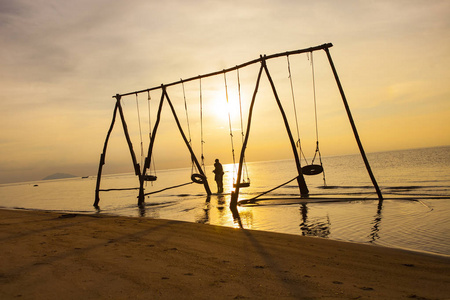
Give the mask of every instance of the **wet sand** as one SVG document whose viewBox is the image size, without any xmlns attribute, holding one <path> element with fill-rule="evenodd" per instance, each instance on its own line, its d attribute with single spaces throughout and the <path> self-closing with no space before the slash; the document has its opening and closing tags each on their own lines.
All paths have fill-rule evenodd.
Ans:
<svg viewBox="0 0 450 300">
<path fill-rule="evenodd" d="M 334 241 L 323 239 L 165 220 L 94 215 L 83 215 L 17 210 L 0 210 L 1 265 L 0 270 L 0 299 L 170 299 L 399 299 L 450 299 L 450 258 L 381 247 Z"/>
</svg>

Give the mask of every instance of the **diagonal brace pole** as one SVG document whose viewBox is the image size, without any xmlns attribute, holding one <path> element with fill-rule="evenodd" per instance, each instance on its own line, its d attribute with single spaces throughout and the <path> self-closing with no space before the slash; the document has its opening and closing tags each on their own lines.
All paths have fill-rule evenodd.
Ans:
<svg viewBox="0 0 450 300">
<path fill-rule="evenodd" d="M 161 118 L 162 106 L 163 106 L 164 98 L 164 92 L 162 92 L 161 95 L 160 101 L 157 113 L 157 117 L 153 129 L 149 145 L 148 152 L 147 156 L 145 160 L 142 173 L 139 179 L 140 183 L 139 195 L 138 200 L 138 205 L 141 206 L 144 202 L 145 198 L 144 189 L 144 177 L 148 168 L 150 168 L 153 150 L 157 129 L 158 129 Z"/>
<path fill-rule="evenodd" d="M 170 107 L 180 133 L 191 155 L 191 157 L 197 168 L 199 172 L 203 177 L 204 179 L 203 184 L 206 192 L 208 196 L 212 194 L 208 183 L 206 175 L 203 170 L 195 155 L 193 150 L 188 141 L 183 131 L 173 105 L 168 95 L 165 87 L 163 87 L 163 93 L 164 93 L 168 103 Z"/>
<path fill-rule="evenodd" d="M 246 133 L 245 136 L 240 154 L 240 158 L 238 168 L 235 191 L 231 193 L 230 209 L 236 209 L 239 196 L 241 178 L 246 147 L 248 142 L 249 136 L 254 105 L 256 97 L 259 87 L 261 76 L 263 68 L 261 66 L 258 74 L 256 83 L 251 102 L 249 110 Z"/>
<path fill-rule="evenodd" d="M 119 105 L 119 100 L 117 100 L 116 103 L 114 110 L 113 115 L 112 121 L 108 131 L 107 134 L 104 144 L 102 153 L 100 157 L 99 167 L 97 177 L 95 196 L 94 207 L 98 207 L 98 206 L 100 199 L 99 195 L 102 172 L 103 165 L 105 164 L 106 152 L 109 139 L 114 126 L 117 113 Z"/>
<path fill-rule="evenodd" d="M 283 119 L 286 129 L 290 142 L 293 152 L 295 160 L 298 173 L 297 181 L 300 191 L 301 197 L 307 197 L 309 193 L 302 171 L 301 166 L 300 159 L 296 147 L 290 128 L 287 118 L 280 100 L 273 81 L 267 67 L 266 60 L 262 60 L 262 65 L 264 69 L 269 81 L 275 97 L 277 104 L 282 115 Z"/>
<path fill-rule="evenodd" d="M 328 48 L 324 48 L 334 75 L 337 84 L 344 104 L 351 126 L 358 146 L 362 157 L 372 182 L 374 186 L 379 199 L 380 203 L 383 201 L 383 197 L 379 187 L 375 178 L 373 174 L 360 139 L 350 109 L 339 78 L 335 67 Z"/>
</svg>

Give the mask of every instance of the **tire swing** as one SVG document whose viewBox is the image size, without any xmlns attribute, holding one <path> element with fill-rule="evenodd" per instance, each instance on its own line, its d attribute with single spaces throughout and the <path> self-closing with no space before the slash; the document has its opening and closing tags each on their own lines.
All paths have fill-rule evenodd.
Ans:
<svg viewBox="0 0 450 300">
<path fill-rule="evenodd" d="M 237 172 L 236 168 L 235 155 L 233 137 L 231 119 L 230 109 L 228 109 L 228 116 L 230 136 L 231 142 L 231 146 L 233 162 L 233 186 L 235 189 L 238 185 L 240 189 L 241 188 L 250 187 L 250 179 L 248 175 L 248 171 L 247 166 L 245 160 L 244 156 L 243 164 L 244 168 L 243 169 L 243 182 L 237 183 L 234 176 Z M 237 75 L 238 93 L 239 97 L 240 115 L 240 126 L 241 131 L 242 143 L 244 143 L 244 134 L 243 129 L 241 95 L 240 86 L 239 69 L 237 69 Z M 226 77 L 226 73 L 224 71 L 224 80 L 226 97 L 227 105 L 229 106 L 228 90 Z"/>
<path fill-rule="evenodd" d="M 319 153 L 319 159 L 320 157 L 320 152 L 318 146 L 318 142 L 317 145 L 315 155 L 311 163 L 312 164 L 307 165 L 302 167 L 302 174 L 305 175 L 317 175 L 323 173 L 323 167 L 321 159 L 320 160 L 320 164 L 314 164 L 314 160 L 316 156 L 317 153 Z"/>
<path fill-rule="evenodd" d="M 313 94 L 314 104 L 315 128 L 316 134 L 316 147 L 314 157 L 309 165 L 301 146 L 300 140 L 299 127 L 295 99 L 291 72 L 290 65 L 289 56 L 287 56 L 288 70 L 290 82 L 291 91 L 293 102 L 296 124 L 297 131 L 297 135 L 298 139 L 296 144 L 299 149 L 300 155 L 305 159 L 306 165 L 301 168 L 302 174 L 307 176 L 316 175 L 323 173 L 323 178 L 325 186 L 326 184 L 325 175 L 322 162 L 321 155 L 319 148 L 318 130 L 317 111 L 316 102 L 316 98 L 315 79 L 314 72 L 313 53 L 311 51 L 311 59 L 312 81 Z M 317 156 L 318 156 L 320 165 L 314 163 Z"/>
<path fill-rule="evenodd" d="M 191 175 L 191 180 L 195 183 L 200 184 L 204 184 L 205 180 L 205 176 L 202 175 L 197 173 L 195 173 Z"/>
</svg>

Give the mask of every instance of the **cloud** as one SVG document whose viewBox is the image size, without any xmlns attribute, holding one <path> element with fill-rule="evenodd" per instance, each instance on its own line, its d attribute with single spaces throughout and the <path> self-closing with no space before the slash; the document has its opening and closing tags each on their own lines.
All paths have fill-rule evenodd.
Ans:
<svg viewBox="0 0 450 300">
<path fill-rule="evenodd" d="M 60 167 L 81 169 L 76 165 L 95 167 L 110 122 L 115 101 L 111 95 L 143 89 L 226 68 L 268 54 L 333 42 L 332 54 L 349 101 L 359 125 L 377 137 L 377 123 L 403 118 L 406 111 L 412 114 L 409 123 L 416 117 L 427 124 L 426 119 L 432 118 L 433 106 L 444 111 L 449 92 L 447 85 L 450 76 L 447 66 L 450 61 L 448 40 L 450 3 L 446 1 L 380 1 L 372 2 L 350 1 L 227 1 L 108 1 L 0 0 L 0 89 L 2 93 L 0 126 L 5 129 L 0 134 L 0 165 L 11 174 L 13 168 L 16 179 L 23 171 L 27 178 L 40 178 L 52 168 L 60 172 Z M 332 144 L 342 138 L 348 129 L 337 89 L 324 54 L 319 52 L 315 57 L 318 104 L 322 135 Z M 297 96 L 302 106 L 301 117 L 304 135 L 310 131 L 311 110 L 310 71 L 306 57 L 292 58 Z M 264 128 L 269 129 L 274 105 L 264 97 L 271 93 L 265 86 L 258 101 L 258 119 L 266 122 L 255 127 L 254 136 L 264 140 Z M 271 63 L 270 70 L 290 114 L 290 93 L 284 60 Z M 216 153 L 228 152 L 227 124 L 218 123 L 210 128 L 224 128 L 225 138 L 213 131 L 209 132 L 209 151 Z M 223 88 L 223 78 L 204 80 L 205 107 L 214 106 Z M 253 91 L 258 65 L 240 72 L 247 102 Z M 192 124 L 198 124 L 198 81 L 186 85 L 192 113 Z M 138 138 L 134 97 L 123 99 L 127 110 L 127 118 L 134 141 Z M 171 117 L 166 111 L 160 136 L 180 139 Z M 180 89 L 169 92 L 181 117 L 183 105 Z M 171 147 L 168 139 L 161 142 L 162 168 L 176 159 L 164 157 L 164 147 Z M 268 159 L 277 158 L 282 151 L 274 139 L 274 151 L 267 154 Z M 117 123 L 114 134 L 117 139 L 116 148 L 124 139 Z M 110 156 L 120 159 L 127 150 L 125 146 Z M 155 91 L 152 95 L 156 108 L 160 93 Z M 339 153 L 354 150 L 342 144 Z M 394 139 L 389 147 L 402 148 L 403 143 L 395 144 Z M 230 74 L 230 89 L 234 87 L 234 74 Z M 254 145 L 264 145 L 265 141 L 254 139 Z M 205 121 L 219 120 L 206 114 Z M 8 173 L 3 173 L 1 180 L 7 180 Z M 433 135 L 435 143 L 440 143 L 437 135 Z M 215 143 L 226 149 L 214 148 Z"/>
</svg>

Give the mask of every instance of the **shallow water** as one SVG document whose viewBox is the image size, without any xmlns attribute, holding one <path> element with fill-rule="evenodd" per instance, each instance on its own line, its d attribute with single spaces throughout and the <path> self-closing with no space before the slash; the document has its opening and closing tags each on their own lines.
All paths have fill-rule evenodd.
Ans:
<svg viewBox="0 0 450 300">
<path fill-rule="evenodd" d="M 306 176 L 310 197 L 301 200 L 295 181 L 259 198 L 255 204 L 238 206 L 238 215 L 233 216 L 229 208 L 231 186 L 233 174 L 232 165 L 225 165 L 225 194 L 207 197 L 203 185 L 191 184 L 152 195 L 146 199 L 145 207 L 136 207 L 138 190 L 101 192 L 100 210 L 95 210 L 93 206 L 96 177 L 8 184 L 0 185 L 0 207 L 51 210 L 69 212 L 96 213 L 138 217 L 160 218 L 269 231 L 326 238 L 361 243 L 368 243 L 450 256 L 450 220 L 450 147 L 441 147 L 368 154 L 368 158 L 385 200 L 380 203 L 363 163 L 359 155 L 323 157 L 326 180 L 326 187 L 322 175 Z M 248 163 L 251 187 L 241 189 L 240 200 L 254 197 L 295 177 L 296 169 L 293 160 Z M 157 181 L 147 185 L 146 192 L 156 191 L 164 188 L 189 182 L 191 169 L 182 169 L 159 171 Z M 131 187 L 138 187 L 138 180 L 132 173 L 102 176 L 102 189 Z M 207 167 L 206 174 L 212 174 L 212 167 Z M 216 190 L 210 177 L 211 190 Z"/>
</svg>

